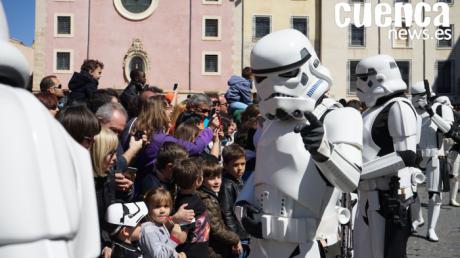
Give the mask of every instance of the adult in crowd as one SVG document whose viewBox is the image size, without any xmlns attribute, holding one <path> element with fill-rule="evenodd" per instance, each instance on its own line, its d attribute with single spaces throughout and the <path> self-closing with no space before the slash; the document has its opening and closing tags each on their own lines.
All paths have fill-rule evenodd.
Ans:
<svg viewBox="0 0 460 258">
<path fill-rule="evenodd" d="M 59 110 L 58 105 L 58 100 L 56 96 L 49 92 L 45 91 L 46 92 L 40 92 L 36 94 L 35 95 L 40 102 L 46 107 L 53 117 L 54 116 L 55 116 Z"/>
<path fill-rule="evenodd" d="M 96 115 L 100 122 L 102 127 L 108 128 L 117 134 L 120 139 L 126 124 L 127 116 L 126 111 L 120 103 L 114 103 L 110 102 L 102 106 L 97 110 Z M 128 148 L 124 151 L 121 143 L 117 148 L 117 170 L 125 171 L 133 159 L 137 154 L 142 147 L 143 142 L 143 138 L 136 139 L 135 137 L 130 136 Z"/>
<path fill-rule="evenodd" d="M 91 95 L 87 103 L 88 108 L 94 113 L 96 113 L 99 108 L 105 104 L 110 103 L 119 103 L 117 97 L 113 95 L 113 93 L 108 89 L 98 89 Z"/>
<path fill-rule="evenodd" d="M 69 106 L 60 111 L 56 116 L 56 118 L 63 126 L 73 139 L 85 148 L 88 149 L 90 148 L 94 141 L 94 136 L 100 133 L 101 127 L 95 115 L 84 105 L 79 105 L 75 106 Z"/>
<path fill-rule="evenodd" d="M 117 202 L 117 197 L 116 192 L 117 186 L 115 174 L 114 167 L 116 160 L 116 150 L 118 143 L 118 139 L 116 134 L 107 128 L 103 128 L 99 134 L 94 137 L 94 144 L 90 147 L 90 152 L 93 168 L 93 173 L 95 184 L 99 222 L 101 237 L 101 243 L 103 258 L 106 252 L 110 252 L 111 241 L 110 236 L 110 231 L 111 227 L 105 222 L 105 213 L 110 204 Z M 122 201 L 130 201 L 126 199 Z"/>
<path fill-rule="evenodd" d="M 40 83 L 40 91 L 43 92 L 48 92 L 56 96 L 59 102 L 58 106 L 62 109 L 65 105 L 67 101 L 67 96 L 66 98 L 63 88 L 62 90 L 62 85 L 60 81 L 56 75 L 48 75 L 43 78 Z"/>
<path fill-rule="evenodd" d="M 186 109 L 183 113 L 180 114 L 176 121 L 175 127 L 177 128 L 180 124 L 186 121 L 190 120 L 198 124 L 201 130 L 206 127 L 209 121 L 208 117 L 211 111 L 212 103 L 209 98 L 206 94 L 199 94 L 194 94 L 187 100 Z"/>
<path fill-rule="evenodd" d="M 138 171 L 136 179 L 136 185 L 141 182 L 142 179 L 146 172 L 151 171 L 152 167 L 156 160 L 159 148 L 166 142 L 174 142 L 180 144 L 187 150 L 190 155 L 199 155 L 205 148 L 213 138 L 213 128 L 218 127 L 218 121 L 214 120 L 207 129 L 202 130 L 194 142 L 190 142 L 179 139 L 167 134 L 169 127 L 169 119 L 165 111 L 165 102 L 162 98 L 156 97 L 151 97 L 144 102 L 138 117 L 136 121 L 134 122 L 132 132 L 141 132 L 141 133 L 149 136 L 149 143 L 143 148 L 139 154 L 137 162 Z"/>
<path fill-rule="evenodd" d="M 75 72 L 74 73 L 71 78 L 68 85 L 71 91 L 69 97 L 69 104 L 76 102 L 86 103 L 91 96 L 97 89 L 102 72 L 102 70 L 104 67 L 103 63 L 97 60 L 88 59 L 83 62 L 79 73 Z"/>
<path fill-rule="evenodd" d="M 242 77 L 234 75 L 228 80 L 228 85 L 229 87 L 225 95 L 225 97 L 229 105 L 230 112 L 232 113 L 236 110 L 243 110 L 253 103 L 252 96 L 252 87 L 253 73 L 251 67 L 245 67 L 242 71 Z"/>
<path fill-rule="evenodd" d="M 129 118 L 136 116 L 136 114 L 132 114 L 130 110 L 135 110 L 135 107 L 137 104 L 139 94 L 143 91 L 145 86 L 146 80 L 146 76 L 143 70 L 135 69 L 130 72 L 130 81 L 122 93 L 120 97 L 121 104 L 123 105 L 128 112 Z"/>
<path fill-rule="evenodd" d="M 226 99 L 224 95 L 220 95 L 219 98 L 219 105 L 217 110 L 218 110 L 220 114 L 227 114 L 228 112 L 228 104 Z"/>
</svg>

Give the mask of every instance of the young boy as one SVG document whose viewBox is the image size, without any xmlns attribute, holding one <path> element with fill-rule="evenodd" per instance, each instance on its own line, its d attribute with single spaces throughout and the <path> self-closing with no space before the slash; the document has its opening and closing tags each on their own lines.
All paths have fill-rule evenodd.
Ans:
<svg viewBox="0 0 460 258">
<path fill-rule="evenodd" d="M 209 253 L 211 258 L 226 257 L 234 257 L 242 252 L 242 246 L 238 235 L 227 228 L 223 220 L 220 205 L 218 199 L 218 193 L 219 193 L 222 181 L 222 168 L 219 163 L 217 158 L 209 157 L 201 163 L 203 171 L 203 184 L 199 189 L 198 194 L 208 210 L 208 215 L 210 222 L 211 228 L 209 246 Z"/>
<path fill-rule="evenodd" d="M 153 189 L 159 188 L 161 186 L 172 193 L 173 196 L 174 192 L 174 186 L 172 182 L 172 171 L 174 162 L 180 160 L 188 158 L 188 153 L 185 148 L 180 145 L 176 143 L 170 142 L 165 142 L 160 148 L 157 155 L 157 159 L 153 171 L 147 174 L 143 180 L 141 186 L 139 199 L 142 200 L 144 199 L 144 195 L 149 191 Z"/>
<path fill-rule="evenodd" d="M 174 207 L 177 209 L 186 203 L 188 209 L 192 209 L 195 213 L 195 222 L 182 226 L 187 233 L 187 238 L 186 242 L 178 247 L 178 251 L 184 251 L 188 258 L 205 258 L 209 257 L 208 250 L 208 245 L 210 226 L 206 208 L 196 193 L 196 189 L 200 187 L 203 180 L 202 171 L 193 159 L 186 159 L 175 163 L 173 170 L 174 181 L 180 190 L 176 198 Z"/>
<path fill-rule="evenodd" d="M 162 187 L 152 190 L 147 193 L 145 198 L 148 208 L 148 212 L 150 221 L 143 224 L 141 229 L 140 246 L 144 254 L 144 258 L 169 257 L 180 258 L 184 258 L 186 257 L 184 253 L 178 253 L 175 249 L 177 245 L 183 243 L 187 236 L 185 232 L 183 232 L 178 224 L 173 223 L 169 215 L 171 211 L 172 203 L 172 199 L 170 193 Z"/>
<path fill-rule="evenodd" d="M 111 229 L 110 235 L 113 241 L 112 252 L 110 257 L 114 258 L 133 257 L 140 257 L 142 253 L 138 246 L 133 243 L 138 241 L 140 237 L 140 231 L 142 219 L 147 215 L 147 208 L 144 202 L 137 202 L 135 203 L 116 203 L 112 204 L 107 208 L 106 217 L 106 221 Z"/>
<path fill-rule="evenodd" d="M 223 149 L 222 157 L 223 157 L 224 172 L 221 189 L 219 193 L 219 199 L 222 209 L 223 218 L 226 225 L 230 230 L 238 234 L 243 245 L 244 251 L 241 257 L 247 257 L 249 250 L 249 236 L 238 220 L 234 211 L 236 200 L 243 186 L 242 177 L 244 173 L 246 163 L 244 149 L 240 146 L 236 144 L 231 144 Z"/>
</svg>

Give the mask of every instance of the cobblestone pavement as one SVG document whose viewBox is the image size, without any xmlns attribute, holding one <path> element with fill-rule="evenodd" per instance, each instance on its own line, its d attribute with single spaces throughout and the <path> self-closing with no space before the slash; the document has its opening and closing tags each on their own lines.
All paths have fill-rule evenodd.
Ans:
<svg viewBox="0 0 460 258">
<path fill-rule="evenodd" d="M 418 231 L 409 238 L 407 250 L 408 258 L 449 258 L 460 257 L 460 208 L 448 206 L 449 200 L 448 192 L 443 194 L 443 204 L 441 208 L 441 213 L 437 225 L 436 232 L 440 240 L 439 242 L 435 243 L 426 240 L 427 222 L 427 194 L 424 187 L 420 187 L 419 192 L 422 197 L 423 215 L 425 223 Z M 460 195 L 456 198 L 459 199 Z"/>
</svg>

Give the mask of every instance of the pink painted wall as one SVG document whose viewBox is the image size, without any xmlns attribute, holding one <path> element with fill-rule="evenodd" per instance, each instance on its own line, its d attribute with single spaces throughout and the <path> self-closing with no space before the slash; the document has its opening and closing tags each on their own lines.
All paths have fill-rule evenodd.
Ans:
<svg viewBox="0 0 460 258">
<path fill-rule="evenodd" d="M 201 0 L 194 0 L 195 5 L 193 6 L 192 19 L 192 87 L 204 91 L 204 90 L 225 92 L 227 89 L 227 81 L 232 74 L 232 40 L 233 34 L 232 15 L 234 3 L 227 0 L 222 0 L 222 5 L 203 5 Z M 202 40 L 202 16 L 221 16 L 221 40 L 214 41 L 210 40 L 206 41 Z M 202 75 L 202 51 L 217 51 L 221 52 L 221 71 L 220 75 Z"/>
<path fill-rule="evenodd" d="M 142 41 L 144 49 L 147 53 L 150 61 L 150 69 L 147 75 L 147 82 L 167 90 L 171 89 L 173 84 L 177 82 L 180 90 L 188 90 L 189 80 L 189 1 L 183 0 L 160 0 L 157 8 L 152 15 L 141 21 L 131 21 L 126 19 L 117 12 L 112 0 L 108 1 L 91 0 L 89 58 L 97 59 L 103 62 L 105 66 L 100 81 L 99 87 L 122 89 L 127 85 L 123 74 L 123 58 L 130 47 L 133 39 L 138 38 Z M 232 13 L 233 3 L 228 0 L 222 0 L 222 5 L 203 5 L 201 0 L 192 0 L 193 7 L 192 24 L 192 66 L 191 87 L 193 91 L 227 91 L 226 82 L 232 72 Z M 53 74 L 53 49 L 62 48 L 67 49 L 71 48 L 74 52 L 73 70 L 77 72 L 86 56 L 87 47 L 88 9 L 88 1 L 81 1 L 64 2 L 48 1 L 47 13 L 46 60 L 46 74 Z M 54 14 L 57 12 L 74 14 L 74 38 L 54 38 Z M 222 34 L 220 41 L 202 41 L 202 19 L 203 15 L 221 16 L 221 23 Z M 202 58 L 202 53 L 204 51 L 221 51 L 221 76 L 201 76 Z M 65 86 L 72 74 L 57 74 Z"/>
</svg>

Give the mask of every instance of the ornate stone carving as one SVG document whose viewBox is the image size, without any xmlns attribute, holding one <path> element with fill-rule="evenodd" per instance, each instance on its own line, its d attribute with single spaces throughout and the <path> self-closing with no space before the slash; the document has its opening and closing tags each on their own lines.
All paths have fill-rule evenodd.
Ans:
<svg viewBox="0 0 460 258">
<path fill-rule="evenodd" d="M 134 38 L 131 45 L 124 57 L 123 59 L 123 63 L 124 77 L 127 83 L 130 79 L 129 75 L 131 71 L 130 66 L 130 64 L 133 58 L 138 57 L 142 59 L 144 63 L 144 73 L 148 73 L 150 67 L 150 63 L 147 52 L 143 49 L 143 45 L 140 39 Z"/>
</svg>

